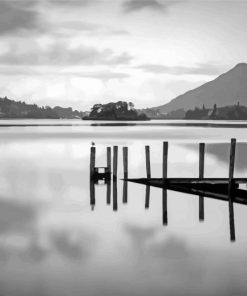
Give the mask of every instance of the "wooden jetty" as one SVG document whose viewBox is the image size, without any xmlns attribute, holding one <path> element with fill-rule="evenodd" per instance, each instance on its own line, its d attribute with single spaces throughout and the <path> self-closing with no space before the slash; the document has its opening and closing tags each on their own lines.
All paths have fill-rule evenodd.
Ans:
<svg viewBox="0 0 247 296">
<path fill-rule="evenodd" d="M 229 174 L 228 178 L 212 178 L 204 177 L 205 153 L 205 143 L 199 143 L 199 171 L 198 178 L 168 178 L 168 142 L 163 142 L 163 155 L 162 178 L 151 178 L 150 146 L 145 146 L 146 166 L 146 178 L 128 178 L 128 147 L 123 147 L 123 194 L 123 203 L 127 203 L 128 182 L 138 183 L 146 186 L 145 208 L 149 210 L 150 202 L 150 187 L 157 187 L 162 189 L 162 217 L 163 225 L 168 225 L 168 205 L 167 190 L 168 190 L 199 196 L 199 220 L 204 222 L 204 199 L 205 197 L 228 202 L 229 213 L 230 235 L 231 241 L 235 241 L 234 208 L 234 203 L 247 205 L 247 190 L 240 189 L 239 184 L 247 184 L 247 178 L 234 178 L 234 170 L 236 143 L 236 139 L 231 139 L 229 163 Z M 90 165 L 90 201 L 93 210 L 95 203 L 95 191 L 94 184 L 98 185 L 99 180 L 103 180 L 107 185 L 107 204 L 111 204 L 111 179 L 113 182 L 113 210 L 118 211 L 117 186 L 118 160 L 118 146 L 113 146 L 113 175 L 111 171 L 111 147 L 107 147 L 107 167 L 96 167 L 95 162 L 96 148 L 91 146 Z"/>
</svg>

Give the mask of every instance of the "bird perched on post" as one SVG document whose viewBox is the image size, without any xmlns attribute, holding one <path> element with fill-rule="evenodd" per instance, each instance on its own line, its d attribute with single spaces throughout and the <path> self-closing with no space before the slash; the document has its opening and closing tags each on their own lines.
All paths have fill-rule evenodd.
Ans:
<svg viewBox="0 0 247 296">
<path fill-rule="evenodd" d="M 90 145 L 95 146 L 95 143 L 93 142 L 90 143 L 92 144 Z"/>
</svg>

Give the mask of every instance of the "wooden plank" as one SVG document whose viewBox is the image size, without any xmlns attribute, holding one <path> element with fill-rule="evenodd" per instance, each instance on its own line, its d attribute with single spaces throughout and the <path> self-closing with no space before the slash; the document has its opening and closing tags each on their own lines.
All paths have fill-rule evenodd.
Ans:
<svg viewBox="0 0 247 296">
<path fill-rule="evenodd" d="M 203 180 L 202 179 L 204 178 L 204 163 L 205 147 L 205 143 L 200 143 L 199 146 L 199 179 Z M 199 198 L 199 220 L 202 221 L 204 220 L 204 200 L 203 195 L 200 195 Z"/>
<path fill-rule="evenodd" d="M 96 153 L 96 149 L 95 147 L 91 147 L 90 154 L 90 178 L 93 178 L 94 173 L 95 169 L 95 163 Z"/>
<path fill-rule="evenodd" d="M 227 183 L 219 184 L 204 184 L 207 187 L 200 190 L 200 186 L 204 185 L 202 184 L 182 183 L 168 183 L 164 184 L 162 179 L 161 178 L 157 179 L 153 178 L 150 179 L 144 178 L 140 179 L 130 179 L 126 180 L 128 181 L 144 185 L 157 187 L 159 188 L 163 188 L 164 186 L 169 190 L 171 190 L 186 193 L 200 195 L 204 195 L 205 197 L 209 197 L 221 200 L 228 201 L 228 187 Z M 234 187 L 233 194 L 233 201 L 240 204 L 247 204 L 247 192 L 246 190 L 236 189 Z M 219 192 L 215 192 L 215 190 L 217 191 L 217 186 L 221 186 L 223 185 L 225 189 L 225 193 L 222 193 L 222 187 L 218 190 Z M 235 184 L 236 187 L 239 184 Z M 195 186 L 199 186 L 196 189 Z M 214 186 L 213 188 L 211 187 Z"/>
<path fill-rule="evenodd" d="M 113 179 L 115 179 L 116 181 L 117 176 L 118 160 L 118 146 L 114 146 L 113 149 Z"/>
<path fill-rule="evenodd" d="M 145 146 L 146 163 L 146 166 L 147 178 L 151 178 L 151 173 L 150 158 L 150 148 L 149 146 Z"/>
<path fill-rule="evenodd" d="M 123 162 L 124 174 L 124 178 L 128 178 L 128 147 L 123 147 Z"/>
<path fill-rule="evenodd" d="M 234 216 L 233 197 L 233 185 L 234 167 L 235 157 L 236 143 L 236 139 L 231 139 L 230 153 L 229 168 L 229 177 L 228 192 L 228 196 L 229 214 L 230 232 L 230 239 L 231 241 L 235 241 L 235 233 Z"/>
<path fill-rule="evenodd" d="M 228 184 L 229 182 L 229 178 L 203 178 L 203 180 L 202 180 L 199 178 L 166 178 L 165 180 L 162 178 L 151 178 L 149 179 L 153 182 L 157 182 L 157 183 L 162 185 L 171 184 L 175 183 L 175 184 L 179 183 L 196 184 L 223 184 L 221 183 Z M 247 178 L 233 178 L 233 183 L 236 184 L 247 184 Z M 148 180 L 145 178 L 135 178 L 131 179 L 126 179 L 127 181 L 130 180 Z"/>
<path fill-rule="evenodd" d="M 167 225 L 168 223 L 167 203 L 167 189 L 163 189 L 162 192 L 162 219 L 163 225 Z M 167 177 L 168 159 L 168 142 L 163 142 L 163 179 L 164 181 Z"/>
</svg>

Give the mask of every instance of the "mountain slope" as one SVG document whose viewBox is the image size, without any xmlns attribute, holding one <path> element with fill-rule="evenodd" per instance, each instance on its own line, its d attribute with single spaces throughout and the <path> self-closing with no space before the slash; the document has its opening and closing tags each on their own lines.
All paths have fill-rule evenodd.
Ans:
<svg viewBox="0 0 247 296">
<path fill-rule="evenodd" d="M 229 71 L 219 76 L 218 78 L 184 94 L 179 96 L 168 103 L 164 105 L 157 107 L 152 109 L 160 109 L 161 112 L 164 113 L 172 111 L 183 108 L 185 110 L 192 109 L 197 106 L 198 107 L 202 107 L 203 103 L 207 108 L 211 108 L 215 103 L 220 107 L 223 106 L 236 104 L 238 102 L 242 105 L 247 106 L 247 63 L 240 63 L 233 68 Z"/>
</svg>

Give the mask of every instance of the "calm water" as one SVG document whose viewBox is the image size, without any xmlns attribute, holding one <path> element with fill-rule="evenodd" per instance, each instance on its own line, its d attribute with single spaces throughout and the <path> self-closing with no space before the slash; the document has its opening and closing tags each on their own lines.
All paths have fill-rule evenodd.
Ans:
<svg viewBox="0 0 247 296">
<path fill-rule="evenodd" d="M 162 140 L 169 140 L 168 177 L 198 177 L 198 143 L 202 141 L 206 142 L 205 177 L 228 177 L 229 142 L 231 137 L 237 137 L 237 148 L 235 177 L 247 177 L 247 122 L 225 127 L 222 121 L 218 127 L 183 126 L 183 122 L 169 122 L 165 125 L 159 121 L 127 126 L 95 125 L 91 127 L 90 122 L 74 121 L 2 121 L 0 130 L 0 296 L 43 295 L 71 296 L 178 295 L 246 295 L 247 291 L 246 275 L 247 271 L 247 207 L 235 204 L 236 243 L 230 243 L 229 236 L 228 204 L 210 199 L 205 199 L 205 222 L 199 222 L 198 213 L 198 197 L 174 192 L 168 190 L 168 225 L 164 227 L 162 223 L 162 189 L 151 188 L 150 197 L 150 209 L 145 211 L 145 186 L 128 183 L 128 203 L 123 205 L 122 158 L 122 146 L 129 146 L 129 177 L 145 177 L 145 145 L 150 145 L 151 153 L 151 168 L 153 177 L 161 177 L 162 167 Z M 91 212 L 89 188 L 89 154 L 91 141 L 96 142 L 97 154 L 96 166 L 104 166 L 106 162 L 106 146 L 119 145 L 119 179 L 117 183 L 118 203 L 118 212 L 113 212 L 112 205 L 106 205 L 106 187 L 101 185 L 95 187 L 96 203 L 95 210 Z M 23 126 L 28 123 L 34 126 Z M 59 126 L 48 126 L 54 123 Z"/>
</svg>

